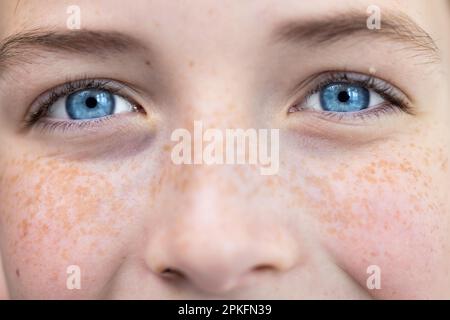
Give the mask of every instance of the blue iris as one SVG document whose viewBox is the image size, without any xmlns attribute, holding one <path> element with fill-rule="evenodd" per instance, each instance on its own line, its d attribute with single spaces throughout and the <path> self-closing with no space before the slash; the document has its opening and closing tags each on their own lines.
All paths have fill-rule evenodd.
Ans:
<svg viewBox="0 0 450 320">
<path fill-rule="evenodd" d="M 368 107 L 370 100 L 370 95 L 369 90 L 363 87 L 356 85 L 345 83 L 331 83 L 323 88 L 320 92 L 320 103 L 323 110 L 334 112 L 352 112 L 359 111 Z"/>
<path fill-rule="evenodd" d="M 71 119 L 88 119 L 104 117 L 114 113 L 115 105 L 115 101 L 114 96 L 109 92 L 104 90 L 90 89 L 74 92 L 68 96 L 66 102 L 66 111 Z"/>
</svg>

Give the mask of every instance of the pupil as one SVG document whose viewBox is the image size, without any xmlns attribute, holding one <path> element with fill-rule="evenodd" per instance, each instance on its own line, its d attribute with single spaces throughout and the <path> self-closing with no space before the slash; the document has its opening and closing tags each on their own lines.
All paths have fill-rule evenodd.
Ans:
<svg viewBox="0 0 450 320">
<path fill-rule="evenodd" d="M 342 91 L 340 92 L 339 92 L 338 96 L 338 100 L 343 103 L 348 102 L 348 101 L 350 97 L 348 93 L 346 92 L 348 91 Z"/>
<path fill-rule="evenodd" d="M 85 103 L 88 108 L 95 108 L 97 105 L 97 100 L 95 98 L 91 97 L 90 97 L 86 99 Z"/>
</svg>

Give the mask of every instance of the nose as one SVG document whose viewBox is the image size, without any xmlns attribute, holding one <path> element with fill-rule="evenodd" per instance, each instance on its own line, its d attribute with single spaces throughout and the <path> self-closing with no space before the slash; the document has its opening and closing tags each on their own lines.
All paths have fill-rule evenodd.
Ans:
<svg viewBox="0 0 450 320">
<path fill-rule="evenodd" d="M 275 214 L 269 214 L 257 206 L 255 202 L 244 198 L 236 191 L 222 189 L 225 178 L 219 184 L 216 170 L 213 176 L 204 172 L 191 175 L 188 181 L 195 181 L 184 187 L 184 193 L 175 201 L 165 201 L 164 209 L 160 213 L 164 218 L 152 227 L 146 249 L 146 262 L 152 272 L 163 278 L 169 277 L 178 281 L 185 281 L 198 290 L 210 293 L 223 294 L 255 282 L 259 279 L 268 278 L 279 275 L 288 270 L 295 264 L 296 256 L 295 243 L 289 235 L 287 227 L 275 219 Z M 200 182 L 209 180 L 209 184 Z"/>
</svg>

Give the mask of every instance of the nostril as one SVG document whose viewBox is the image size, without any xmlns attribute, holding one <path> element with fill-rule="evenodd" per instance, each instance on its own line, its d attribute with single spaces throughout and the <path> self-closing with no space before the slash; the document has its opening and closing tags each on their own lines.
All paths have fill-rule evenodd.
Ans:
<svg viewBox="0 0 450 320">
<path fill-rule="evenodd" d="M 159 273 L 165 278 L 171 279 L 178 278 L 184 278 L 184 277 L 183 273 L 175 269 L 171 268 L 165 268 Z"/>
<path fill-rule="evenodd" d="M 267 264 L 263 264 L 255 266 L 252 270 L 256 272 L 262 272 L 271 271 L 275 270 L 274 266 Z"/>
</svg>

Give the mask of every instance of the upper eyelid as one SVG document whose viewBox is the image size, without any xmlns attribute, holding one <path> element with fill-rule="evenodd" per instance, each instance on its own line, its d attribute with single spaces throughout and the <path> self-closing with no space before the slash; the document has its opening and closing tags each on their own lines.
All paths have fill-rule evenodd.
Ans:
<svg viewBox="0 0 450 320">
<path fill-rule="evenodd" d="M 50 95 L 67 94 L 71 94 L 68 92 L 75 92 L 78 90 L 93 88 L 95 88 L 94 84 L 99 87 L 103 87 L 110 86 L 114 92 L 118 91 L 122 88 L 116 87 L 108 85 L 111 84 L 120 83 L 113 80 L 108 79 L 104 79 L 98 78 L 100 79 L 82 79 L 64 82 L 64 83 L 56 86 L 47 90 L 36 98 L 35 101 L 41 101 Z M 120 87 L 124 87 L 121 84 Z"/>
<path fill-rule="evenodd" d="M 372 78 L 374 79 L 390 85 L 396 89 L 400 92 L 411 102 L 414 102 L 411 96 L 406 90 L 400 89 L 398 84 L 396 84 L 393 80 L 389 79 L 385 79 L 379 76 L 371 74 L 367 74 L 362 72 L 348 70 L 332 69 L 312 74 L 296 84 L 296 85 L 289 90 L 290 95 L 294 95 L 304 90 L 308 86 L 311 81 L 320 82 L 315 79 L 321 80 L 329 75 L 347 75 L 359 77 Z M 353 82 L 357 84 L 357 81 Z"/>
<path fill-rule="evenodd" d="M 319 91 L 323 87 L 332 82 L 339 82 L 357 85 L 365 85 L 368 89 L 372 89 L 374 90 L 378 89 L 376 84 L 389 86 L 392 89 L 397 91 L 403 95 L 403 92 L 395 86 L 385 81 L 375 77 L 366 75 L 361 76 L 359 73 L 356 77 L 361 77 L 360 79 L 352 78 L 352 76 L 347 73 L 332 75 L 324 79 L 320 79 L 314 86 L 317 88 L 312 89 L 310 93 Z M 405 98 L 407 97 L 405 94 Z"/>
</svg>

